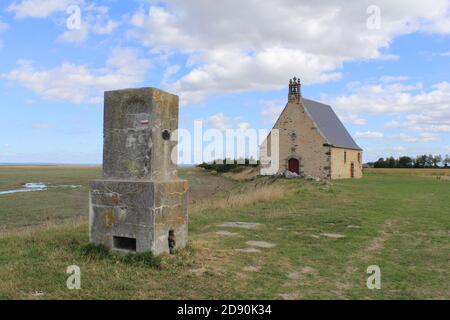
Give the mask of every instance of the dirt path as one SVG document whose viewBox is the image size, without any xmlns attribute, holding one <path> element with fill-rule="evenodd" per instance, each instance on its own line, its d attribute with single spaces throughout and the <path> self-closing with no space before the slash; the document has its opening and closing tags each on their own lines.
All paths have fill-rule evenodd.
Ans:
<svg viewBox="0 0 450 320">
<path fill-rule="evenodd" d="M 213 195 L 219 192 L 223 192 L 229 190 L 236 185 L 236 182 L 230 179 L 224 177 L 220 175 L 214 175 L 201 168 L 188 167 L 184 168 L 179 168 L 179 178 L 185 179 L 189 181 L 189 199 L 190 203 L 195 203 L 196 201 L 211 197 Z"/>
<path fill-rule="evenodd" d="M 345 272 L 340 281 L 337 282 L 337 290 L 336 292 L 340 298 L 345 298 L 345 291 L 352 288 L 351 278 L 354 273 L 359 271 L 356 266 L 358 262 L 362 261 L 368 263 L 373 257 L 376 253 L 384 249 L 384 245 L 387 240 L 391 237 L 394 232 L 398 227 L 400 221 L 387 219 L 380 227 L 378 235 L 372 239 L 368 246 L 367 246 L 362 250 L 357 252 L 349 258 L 349 262 L 346 267 Z"/>
<path fill-rule="evenodd" d="M 384 247 L 384 243 L 390 238 L 393 233 L 394 229 L 396 228 L 399 223 L 397 220 L 386 220 L 380 229 L 378 236 L 373 239 L 369 245 L 361 254 L 361 260 L 365 261 L 369 261 L 376 252 L 381 251 Z"/>
</svg>

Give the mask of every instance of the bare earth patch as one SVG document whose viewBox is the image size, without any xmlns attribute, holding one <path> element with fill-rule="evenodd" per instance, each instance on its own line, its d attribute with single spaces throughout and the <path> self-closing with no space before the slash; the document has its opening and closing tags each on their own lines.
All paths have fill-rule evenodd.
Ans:
<svg viewBox="0 0 450 320">
<path fill-rule="evenodd" d="M 247 272 L 259 272 L 261 268 L 260 267 L 252 266 L 247 266 L 249 267 L 245 267 L 243 270 Z"/>
<path fill-rule="evenodd" d="M 358 260 L 361 261 L 368 262 L 373 256 L 377 252 L 381 251 L 384 247 L 384 243 L 390 238 L 393 233 L 393 229 L 395 229 L 399 222 L 395 220 L 391 220 L 387 219 L 380 227 L 379 230 L 379 234 L 374 238 L 372 240 L 367 247 L 360 251 L 354 254 L 350 259 L 345 270 L 345 274 L 341 278 L 341 280 L 336 283 L 337 291 L 338 296 L 342 296 L 344 291 L 352 289 L 352 285 L 348 279 L 359 269 L 355 265 Z"/>
<path fill-rule="evenodd" d="M 316 269 L 309 267 L 304 267 L 299 271 L 303 274 L 309 274 L 316 273 L 317 271 Z"/>
<path fill-rule="evenodd" d="M 207 269 L 205 268 L 196 268 L 198 269 L 193 269 L 189 270 L 189 272 L 197 276 L 201 276 L 205 274 L 207 271 Z"/>
<path fill-rule="evenodd" d="M 290 292 L 292 293 L 287 293 L 279 294 L 280 297 L 284 300 L 298 300 L 302 298 L 302 294 L 298 292 Z"/>
<path fill-rule="evenodd" d="M 207 199 L 220 192 L 223 192 L 231 189 L 235 186 L 235 182 L 219 175 L 204 174 L 204 175 L 197 174 L 193 176 L 191 175 L 186 175 L 182 170 L 179 175 L 184 178 L 190 181 L 189 197 L 190 203 L 194 203 L 200 200 Z M 196 170 L 201 172 L 201 169 L 195 168 L 193 172 Z"/>
<path fill-rule="evenodd" d="M 46 295 L 42 292 L 36 291 L 32 293 L 31 292 L 31 296 L 36 297 L 40 297 Z"/>
<path fill-rule="evenodd" d="M 317 273 L 317 270 L 313 268 L 309 267 L 303 267 L 298 271 L 294 271 L 289 273 L 288 275 L 289 279 L 294 280 L 299 280 L 303 278 L 305 274 L 306 275 L 309 274 L 313 274 Z"/>
<path fill-rule="evenodd" d="M 236 249 L 234 250 L 238 252 L 253 253 L 258 253 L 262 251 L 256 248 L 250 247 L 249 248 L 240 249 Z"/>
<path fill-rule="evenodd" d="M 381 226 L 380 231 L 378 236 L 373 239 L 369 245 L 364 251 L 363 257 L 362 258 L 366 261 L 370 259 L 371 254 L 378 251 L 382 250 L 384 248 L 384 244 L 389 238 L 392 234 L 392 230 L 398 223 L 397 221 L 391 220 L 386 220 L 384 224 Z"/>
<path fill-rule="evenodd" d="M 253 247 L 266 248 L 272 248 L 276 246 L 274 243 L 267 242 L 263 241 L 247 241 L 246 244 Z"/>
<path fill-rule="evenodd" d="M 250 229 L 258 227 L 260 225 L 259 223 L 245 222 L 227 222 L 220 225 L 218 226 L 223 227 L 232 227 L 239 228 Z"/>
<path fill-rule="evenodd" d="M 224 230 L 220 230 L 215 233 L 222 236 L 235 236 L 240 234 L 236 232 L 232 232 Z"/>
<path fill-rule="evenodd" d="M 337 239 L 345 238 L 346 236 L 341 234 L 327 233 L 321 233 L 320 235 L 328 238 Z"/>
<path fill-rule="evenodd" d="M 232 250 L 221 250 L 217 249 L 219 245 L 219 240 L 209 237 L 201 239 L 197 239 L 193 242 L 193 246 L 196 248 L 195 259 L 195 267 L 191 270 L 197 270 L 206 269 L 214 273 L 223 273 L 232 262 L 232 258 L 236 253 Z"/>
</svg>

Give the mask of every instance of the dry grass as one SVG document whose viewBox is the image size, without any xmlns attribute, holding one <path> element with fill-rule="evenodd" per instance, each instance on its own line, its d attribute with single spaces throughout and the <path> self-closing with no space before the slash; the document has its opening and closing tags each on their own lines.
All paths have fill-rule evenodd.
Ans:
<svg viewBox="0 0 450 320">
<path fill-rule="evenodd" d="M 44 165 L 4 165 L 0 166 L 1 169 L 15 169 L 19 170 L 24 169 L 31 169 L 46 170 L 50 169 L 51 170 L 57 169 L 62 170 L 66 170 L 70 171 L 77 170 L 97 170 L 102 167 L 100 166 L 102 165 L 96 165 L 76 166 L 72 166 L 68 165 L 66 166 Z"/>
<path fill-rule="evenodd" d="M 223 174 L 223 176 L 229 179 L 236 181 L 243 181 L 250 180 L 257 177 L 258 173 L 258 168 L 246 168 L 238 172 L 228 172 Z"/>
<path fill-rule="evenodd" d="M 30 228 L 17 229 L 8 234 L 0 232 L 0 299 L 267 299 L 449 299 L 449 218 L 448 214 L 450 183 L 419 175 L 371 172 L 362 179 L 334 181 L 332 186 L 296 179 L 289 180 L 260 177 L 250 181 L 232 183 L 234 188 L 203 198 L 196 198 L 198 204 L 190 205 L 189 236 L 190 246 L 177 254 L 163 256 L 160 269 L 150 268 L 140 263 L 126 263 L 116 260 L 86 257 L 80 253 L 88 242 L 87 221 L 87 181 L 100 175 L 100 170 L 87 174 L 85 170 L 63 173 L 44 175 L 41 168 L 24 173 L 19 170 L 1 172 L 1 182 L 7 187 L 21 181 L 42 181 L 57 184 L 81 184 L 83 189 L 14 195 L 1 198 L 0 222 L 9 222 L 12 227 L 21 225 L 13 221 L 26 221 L 22 217 L 32 217 L 41 212 L 33 221 L 42 224 L 35 232 Z M 82 290 L 66 290 L 67 265 L 78 265 L 82 270 Z M 376 264 L 382 268 L 382 290 L 367 290 L 367 266 Z M 209 178 L 204 179 L 205 172 L 187 168 L 183 175 L 189 178 L 195 188 L 212 188 Z M 276 244 L 274 248 L 262 249 L 257 253 L 242 252 L 248 241 L 264 241 Z M 260 224 L 257 229 L 225 229 L 221 224 L 233 221 L 252 222 Z M 57 218 L 84 215 L 84 221 L 61 221 L 61 225 L 53 224 L 55 214 L 63 210 L 69 213 Z M 343 234 L 347 236 L 339 240 L 313 236 L 320 233 Z M 237 236 L 218 235 L 219 230 L 233 231 Z M 355 224 L 360 228 L 347 228 Z"/>
<path fill-rule="evenodd" d="M 216 209 L 222 209 L 244 207 L 254 205 L 263 202 L 268 202 L 284 198 L 291 194 L 292 190 L 282 183 L 276 183 L 274 184 L 263 184 L 246 186 L 246 188 L 241 188 L 235 189 L 225 195 L 222 194 L 214 199 L 210 199 L 197 202 L 192 207 L 192 211 L 200 212 L 205 210 Z"/>
<path fill-rule="evenodd" d="M 422 169 L 416 168 L 368 168 L 364 169 L 364 173 L 393 174 L 411 175 L 422 176 L 450 176 L 450 168 L 446 169 L 434 168 L 426 168 Z"/>
<path fill-rule="evenodd" d="M 32 234 L 44 230 L 48 231 L 51 230 L 65 228 L 74 228 L 85 225 L 87 226 L 88 221 L 87 217 L 79 216 L 81 217 L 73 217 L 61 220 L 47 221 L 44 223 L 39 224 L 20 227 L 10 227 L 6 226 L 0 227 L 0 238 L 5 236 L 5 237 L 17 234 Z"/>
</svg>

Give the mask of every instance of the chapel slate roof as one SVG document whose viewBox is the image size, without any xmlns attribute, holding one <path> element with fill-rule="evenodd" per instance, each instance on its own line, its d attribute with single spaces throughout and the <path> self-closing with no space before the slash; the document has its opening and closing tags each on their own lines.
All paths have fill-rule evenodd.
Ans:
<svg viewBox="0 0 450 320">
<path fill-rule="evenodd" d="M 320 131 L 328 141 L 329 144 L 335 147 L 345 148 L 358 150 L 362 150 L 355 142 L 333 110 L 330 106 L 311 100 L 304 98 L 302 98 L 304 106 L 310 115 Z"/>
</svg>

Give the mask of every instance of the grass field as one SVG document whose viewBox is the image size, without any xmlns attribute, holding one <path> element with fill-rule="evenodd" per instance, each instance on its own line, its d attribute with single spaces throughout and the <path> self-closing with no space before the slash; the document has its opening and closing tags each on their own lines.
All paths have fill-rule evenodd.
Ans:
<svg viewBox="0 0 450 320">
<path fill-rule="evenodd" d="M 190 180 L 192 187 L 190 214 L 190 246 L 173 256 L 163 256 L 157 268 L 138 262 L 127 262 L 98 254 L 83 255 L 87 242 L 87 182 L 101 175 L 99 168 L 0 168 L 0 191 L 19 187 L 26 182 L 43 182 L 52 185 L 81 185 L 76 189 L 51 188 L 45 191 L 0 196 L 0 298 L 15 299 L 130 299 L 357 299 L 450 299 L 450 181 L 436 176 L 450 176 L 450 170 L 428 171 L 404 169 L 400 170 L 378 169 L 367 170 L 364 179 L 335 181 L 332 186 L 300 180 L 277 180 L 258 178 L 252 181 L 236 182 L 192 168 L 183 168 L 180 175 Z M 66 267 L 77 264 L 81 269 L 81 290 L 70 291 L 66 287 Z M 381 269 L 382 290 L 368 290 L 366 286 L 368 265 L 378 265 Z M 260 223 L 251 229 L 219 226 L 224 223 L 237 221 Z"/>
</svg>

